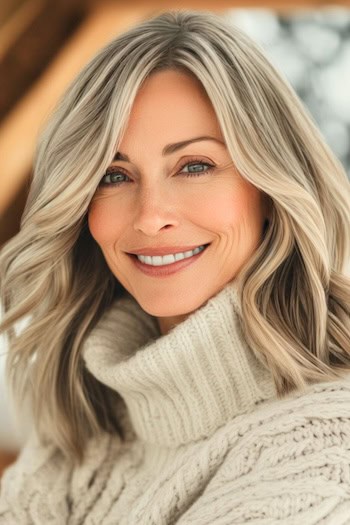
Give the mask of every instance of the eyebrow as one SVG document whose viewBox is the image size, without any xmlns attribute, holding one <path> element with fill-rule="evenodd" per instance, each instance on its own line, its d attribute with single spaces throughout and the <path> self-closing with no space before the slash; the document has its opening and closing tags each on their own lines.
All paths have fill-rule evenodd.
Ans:
<svg viewBox="0 0 350 525">
<path fill-rule="evenodd" d="M 183 148 L 192 143 L 201 141 L 205 141 L 209 140 L 214 141 L 223 145 L 227 148 L 225 142 L 221 140 L 214 137 L 208 136 L 202 136 L 198 137 L 167 145 L 163 148 L 162 152 L 162 156 L 169 155 Z M 114 156 L 113 161 L 117 161 L 118 160 L 130 162 L 130 160 L 128 156 L 118 151 Z"/>
</svg>

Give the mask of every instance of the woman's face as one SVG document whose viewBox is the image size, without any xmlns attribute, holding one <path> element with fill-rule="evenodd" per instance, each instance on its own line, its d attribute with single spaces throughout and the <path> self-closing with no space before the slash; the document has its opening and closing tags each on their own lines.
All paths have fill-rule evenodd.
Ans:
<svg viewBox="0 0 350 525">
<path fill-rule="evenodd" d="M 89 207 L 88 221 L 91 234 L 99 245 L 110 269 L 118 280 L 150 315 L 157 317 L 163 334 L 206 302 L 232 280 L 261 242 L 264 221 L 267 216 L 267 210 L 263 194 L 237 173 L 225 145 L 216 115 L 199 81 L 189 75 L 173 70 L 156 72 L 146 80 L 136 97 L 126 131 L 118 148 L 120 160 L 115 160 L 103 178 Z M 138 266 L 136 257 L 128 254 L 144 248 L 146 254 L 152 254 L 152 249 L 163 247 L 168 255 L 210 243 L 201 254 L 170 266 L 152 266 L 142 263 Z M 169 145 L 205 136 L 216 140 L 199 140 L 170 149 Z M 142 269 L 152 268 L 162 272 L 162 276 L 146 273 Z M 169 272 L 177 266 L 177 271 Z"/>
</svg>

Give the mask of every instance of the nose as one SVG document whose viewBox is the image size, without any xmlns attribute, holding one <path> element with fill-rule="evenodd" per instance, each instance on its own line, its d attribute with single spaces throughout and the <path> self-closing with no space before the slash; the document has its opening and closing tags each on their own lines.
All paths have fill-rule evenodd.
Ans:
<svg viewBox="0 0 350 525">
<path fill-rule="evenodd" d="M 141 188 L 138 195 L 133 224 L 134 230 L 138 232 L 141 232 L 146 235 L 152 237 L 156 236 L 163 229 L 168 229 L 177 225 L 179 221 L 176 215 L 174 200 L 169 193 L 159 187 L 152 186 L 154 187 Z"/>
</svg>

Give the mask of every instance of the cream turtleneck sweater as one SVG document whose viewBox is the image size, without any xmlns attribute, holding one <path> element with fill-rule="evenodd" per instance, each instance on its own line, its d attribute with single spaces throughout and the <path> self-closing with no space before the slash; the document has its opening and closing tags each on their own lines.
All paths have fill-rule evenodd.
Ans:
<svg viewBox="0 0 350 525">
<path fill-rule="evenodd" d="M 89 442 L 86 459 L 82 466 L 73 468 L 55 446 L 43 446 L 32 436 L 15 463 L 6 470 L 0 485 L 0 525 L 46 524 L 93 525 L 229 525 L 233 524 L 268 525 L 343 525 L 350 524 L 350 380 L 321 383 L 278 400 L 271 373 L 245 342 L 240 325 L 240 306 L 234 283 L 229 283 L 226 287 L 167 334 L 161 336 L 156 319 L 144 312 L 129 294 L 118 301 L 102 318 L 85 343 L 83 350 L 84 365 L 102 383 L 119 392 L 122 398 L 118 411 L 127 440 L 104 433 Z"/>
</svg>

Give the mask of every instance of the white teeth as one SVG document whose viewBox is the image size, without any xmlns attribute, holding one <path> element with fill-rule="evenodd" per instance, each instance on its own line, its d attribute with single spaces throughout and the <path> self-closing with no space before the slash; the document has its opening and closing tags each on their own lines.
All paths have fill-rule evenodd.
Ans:
<svg viewBox="0 0 350 525">
<path fill-rule="evenodd" d="M 188 251 L 181 253 L 165 255 L 166 256 L 151 256 L 137 255 L 137 258 L 142 262 L 154 266 L 159 266 L 171 264 L 179 260 L 190 257 L 198 253 L 203 250 L 204 250 L 205 246 L 204 245 L 198 247 L 193 250 Z"/>
</svg>

